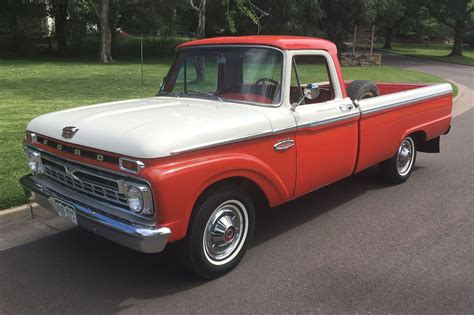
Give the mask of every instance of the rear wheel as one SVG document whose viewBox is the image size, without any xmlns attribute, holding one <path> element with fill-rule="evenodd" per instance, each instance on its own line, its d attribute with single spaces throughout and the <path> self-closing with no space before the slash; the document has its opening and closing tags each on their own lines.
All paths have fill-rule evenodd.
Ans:
<svg viewBox="0 0 474 315">
<path fill-rule="evenodd" d="M 244 256 L 252 238 L 255 224 L 254 204 L 251 196 L 236 185 L 230 184 L 224 184 L 203 198 L 194 209 L 187 237 L 183 242 L 183 255 L 187 267 L 196 274 L 205 278 L 213 278 L 221 276 L 234 268 Z"/>
<path fill-rule="evenodd" d="M 398 149 L 396 154 L 391 158 L 381 163 L 380 166 L 382 173 L 383 177 L 389 182 L 393 184 L 399 184 L 404 182 L 408 179 L 412 172 L 412 170 L 416 160 L 416 144 L 414 138 L 408 135 L 401 143 Z"/>
</svg>

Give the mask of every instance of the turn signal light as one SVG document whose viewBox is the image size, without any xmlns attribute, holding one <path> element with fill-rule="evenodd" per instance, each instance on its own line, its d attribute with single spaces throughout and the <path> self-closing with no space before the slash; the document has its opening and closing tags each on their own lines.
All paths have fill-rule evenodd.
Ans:
<svg viewBox="0 0 474 315">
<path fill-rule="evenodd" d="M 37 136 L 36 134 L 29 131 L 27 131 L 25 135 L 25 140 L 27 144 L 31 144 L 35 142 L 37 142 Z"/>
<path fill-rule="evenodd" d="M 145 167 L 144 163 L 140 161 L 136 160 L 133 160 L 124 158 L 120 158 L 119 161 L 120 169 L 124 171 L 133 173 L 135 174 L 139 173 L 140 170 Z"/>
</svg>

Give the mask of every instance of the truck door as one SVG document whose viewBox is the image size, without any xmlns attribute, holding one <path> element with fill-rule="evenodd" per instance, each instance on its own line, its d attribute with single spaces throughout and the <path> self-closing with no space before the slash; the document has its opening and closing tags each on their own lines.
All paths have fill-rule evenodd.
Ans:
<svg viewBox="0 0 474 315">
<path fill-rule="evenodd" d="M 323 51 L 317 52 L 296 51 L 292 56 L 292 67 L 290 93 L 290 103 L 294 104 L 302 100 L 298 106 L 294 107 L 294 114 L 297 125 L 296 141 L 297 151 L 297 176 L 295 196 L 299 196 L 346 177 L 352 174 L 356 163 L 358 142 L 358 127 L 359 111 L 349 98 L 343 98 L 341 87 L 336 73 L 335 66 L 329 54 Z M 312 84 L 313 89 L 313 99 L 303 98 L 304 90 L 308 84 Z"/>
</svg>

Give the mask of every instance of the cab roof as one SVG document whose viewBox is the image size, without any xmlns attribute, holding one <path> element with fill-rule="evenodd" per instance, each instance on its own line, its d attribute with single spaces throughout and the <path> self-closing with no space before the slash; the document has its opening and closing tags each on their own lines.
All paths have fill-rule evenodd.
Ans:
<svg viewBox="0 0 474 315">
<path fill-rule="evenodd" d="M 255 36 L 241 36 L 208 38 L 190 41 L 180 44 L 177 49 L 188 47 L 206 45 L 257 45 L 270 46 L 285 50 L 313 50 L 311 49 L 320 50 L 324 50 L 337 55 L 337 50 L 335 44 L 327 40 L 319 38 L 295 36 L 271 35 L 257 35 Z"/>
</svg>

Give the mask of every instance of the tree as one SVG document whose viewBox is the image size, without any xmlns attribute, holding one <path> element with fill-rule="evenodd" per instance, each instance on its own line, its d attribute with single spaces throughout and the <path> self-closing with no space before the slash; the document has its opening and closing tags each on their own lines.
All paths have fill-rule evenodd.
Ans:
<svg viewBox="0 0 474 315">
<path fill-rule="evenodd" d="M 377 24 L 383 28 L 385 35 L 385 43 L 383 48 L 388 49 L 392 48 L 391 44 L 394 30 L 398 28 L 406 17 L 405 14 L 406 7 L 403 0 L 378 0 L 377 19 Z"/>
<path fill-rule="evenodd" d="M 54 28 L 57 41 L 58 45 L 57 53 L 58 57 L 64 57 L 67 53 L 68 50 L 67 45 L 67 23 L 68 13 L 70 2 L 69 0 L 50 0 L 50 6 L 49 15 L 54 18 Z"/>
<path fill-rule="evenodd" d="M 376 0 L 321 0 L 321 5 L 326 15 L 322 21 L 327 34 L 328 38 L 335 43 L 340 54 L 344 48 L 344 38 L 352 32 L 354 25 L 361 24 L 368 24 L 374 22 L 376 15 Z"/>
<path fill-rule="evenodd" d="M 199 4 L 197 6 L 194 4 L 194 0 L 189 0 L 190 5 L 192 9 L 198 13 L 198 24 L 196 32 L 196 37 L 200 39 L 205 37 L 206 16 L 206 4 L 207 0 L 199 0 Z"/>
<path fill-rule="evenodd" d="M 243 26 L 244 33 L 251 34 L 255 34 L 255 25 L 257 25 L 257 33 L 268 34 L 288 34 L 314 36 L 321 36 L 320 22 L 323 15 L 319 0 L 293 0 L 289 1 L 273 0 L 256 0 L 254 1 L 249 1 L 247 6 L 252 11 L 253 17 L 247 15 L 249 19 L 239 19 L 240 24 Z"/>
<path fill-rule="evenodd" d="M 99 59 L 101 62 L 108 63 L 113 62 L 112 55 L 112 31 L 110 25 L 110 0 L 100 0 L 100 11 L 96 5 L 95 0 L 88 0 L 91 6 L 96 14 L 99 21 L 99 25 L 101 36 L 100 46 L 99 53 Z"/>
<path fill-rule="evenodd" d="M 385 43 L 383 48 L 387 49 L 391 49 L 392 40 L 394 31 L 400 28 L 404 24 L 411 24 L 422 19 L 422 6 L 418 1 L 406 0 L 377 0 L 376 8 L 377 6 L 376 23 L 384 30 L 385 36 Z"/>
<path fill-rule="evenodd" d="M 464 35 L 468 32 L 474 29 L 473 19 L 472 15 L 474 11 L 474 0 L 424 0 L 423 2 L 430 14 L 440 22 L 454 30 L 454 44 L 450 56 L 462 56 L 462 46 Z"/>
</svg>

